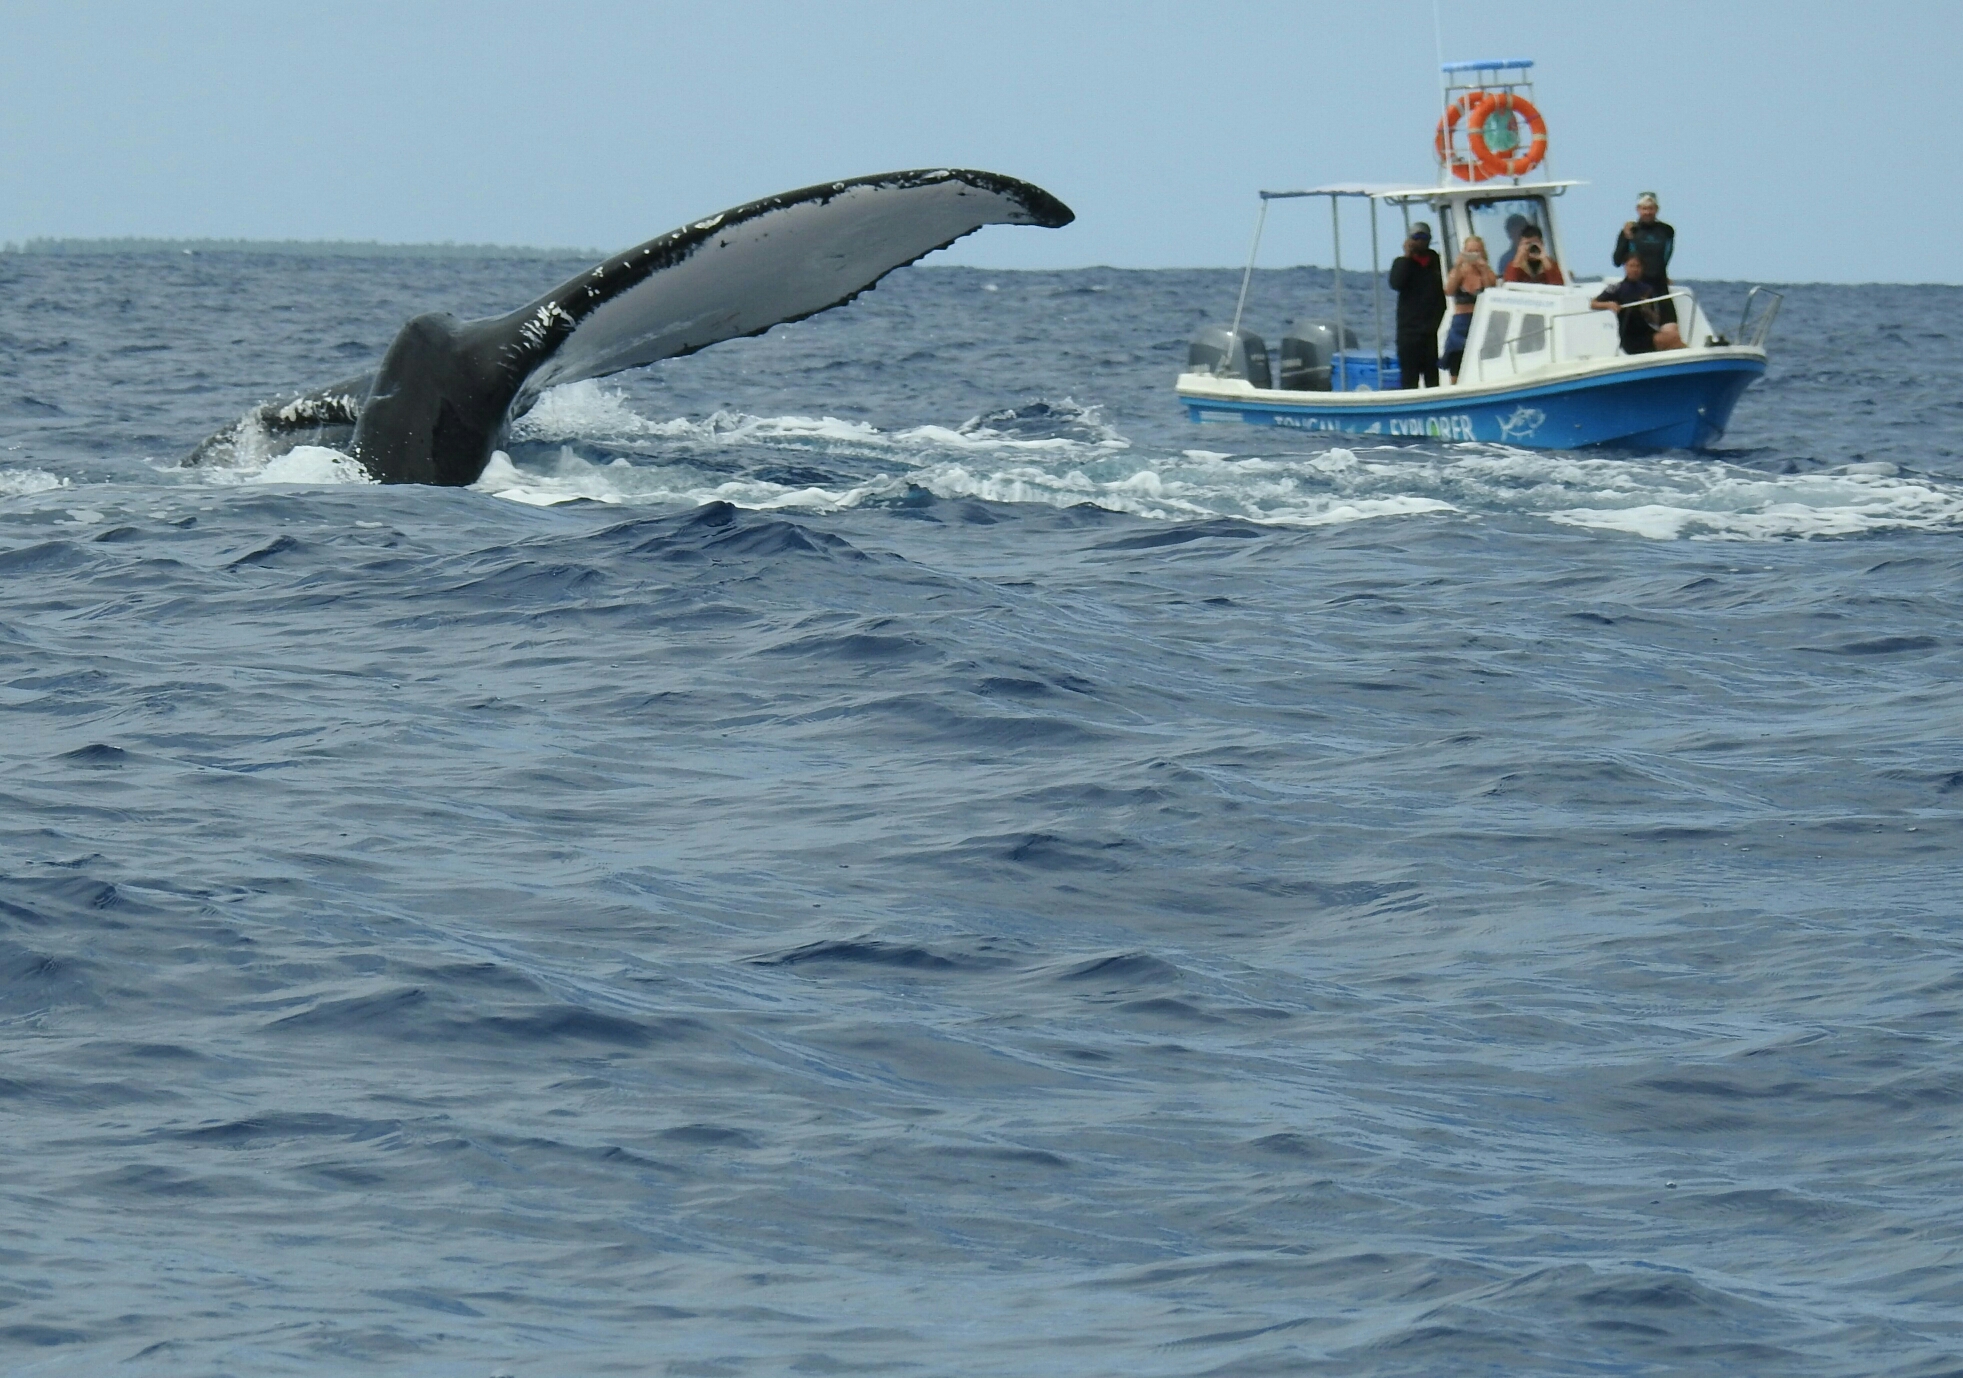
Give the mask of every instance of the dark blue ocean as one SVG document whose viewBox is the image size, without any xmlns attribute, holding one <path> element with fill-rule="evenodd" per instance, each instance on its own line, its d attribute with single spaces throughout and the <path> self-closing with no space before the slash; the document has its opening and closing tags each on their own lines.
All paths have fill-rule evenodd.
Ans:
<svg viewBox="0 0 1963 1378">
<path fill-rule="evenodd" d="M 370 486 L 324 449 L 185 470 L 178 460 L 253 403 L 367 368 L 413 311 L 503 312 L 583 263 L 213 256 L 0 256 L 0 1370 L 12 1375 L 1343 1375 L 1938 1375 L 1963 1373 L 1963 361 L 1963 289 L 1790 287 L 1771 362 L 1717 453 L 1531 453 L 1481 445 L 1357 445 L 1182 419 L 1170 391 L 1190 328 L 1231 312 L 1237 273 L 906 269 L 848 309 L 545 400 L 474 491 Z M 1328 274 L 1291 269 L 1257 280 L 1252 323 L 1271 336 L 1328 290 Z M 1736 314 L 1744 286 L 1715 284 L 1715 316 Z"/>
</svg>

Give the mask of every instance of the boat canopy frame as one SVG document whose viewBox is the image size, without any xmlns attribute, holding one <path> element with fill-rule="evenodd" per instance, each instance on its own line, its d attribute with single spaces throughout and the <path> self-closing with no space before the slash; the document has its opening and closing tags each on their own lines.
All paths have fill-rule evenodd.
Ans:
<svg viewBox="0 0 1963 1378">
<path fill-rule="evenodd" d="M 1309 189 L 1259 192 L 1260 205 L 1231 331 L 1237 340 L 1270 201 L 1322 197 L 1329 199 L 1335 264 L 1333 272 L 1336 325 L 1333 384 L 1336 376 L 1341 376 L 1343 390 L 1348 390 L 1347 332 L 1343 293 L 1340 202 L 1343 197 L 1367 199 L 1370 213 L 1372 303 L 1375 331 L 1376 377 L 1381 381 L 1384 371 L 1382 284 L 1377 202 L 1393 193 L 1414 189 L 1397 186 L 1374 186 L 1366 184 L 1341 184 Z M 1401 205 L 1407 238 L 1410 219 L 1408 202 Z"/>
<path fill-rule="evenodd" d="M 1488 199 L 1499 189 L 1482 183 L 1464 186 L 1358 183 L 1332 183 L 1305 189 L 1263 190 L 1231 329 L 1237 339 L 1271 201 L 1327 197 L 1330 206 L 1334 265 L 1334 297 L 1336 316 L 1336 369 L 1347 392 L 1346 321 L 1344 305 L 1340 202 L 1347 197 L 1367 200 L 1370 213 L 1372 299 L 1377 376 L 1380 381 L 1384 375 L 1383 294 L 1384 278 L 1381 268 L 1378 202 L 1399 207 L 1406 239 L 1409 235 L 1413 202 L 1436 205 Z M 1581 182 L 1566 180 L 1524 183 L 1517 179 L 1500 187 L 1516 194 L 1537 193 L 1555 197 Z"/>
</svg>

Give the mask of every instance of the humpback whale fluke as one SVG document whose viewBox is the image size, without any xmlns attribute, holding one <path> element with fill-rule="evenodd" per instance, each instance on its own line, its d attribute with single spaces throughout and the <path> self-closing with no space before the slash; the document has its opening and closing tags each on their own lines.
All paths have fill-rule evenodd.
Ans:
<svg viewBox="0 0 1963 1378">
<path fill-rule="evenodd" d="M 705 218 L 612 257 L 506 316 L 463 322 L 445 314 L 418 315 L 401 329 L 374 374 L 350 378 L 289 401 L 264 404 L 200 446 L 191 463 L 233 446 L 248 429 L 263 433 L 276 449 L 312 442 L 343 446 L 381 482 L 467 485 L 477 480 L 509 425 L 549 387 L 619 372 L 797 321 L 852 300 L 890 272 L 989 224 L 1068 225 L 1075 215 L 1054 196 L 1030 184 L 988 172 L 942 169 L 891 173 L 819 185 L 760 200 Z"/>
</svg>

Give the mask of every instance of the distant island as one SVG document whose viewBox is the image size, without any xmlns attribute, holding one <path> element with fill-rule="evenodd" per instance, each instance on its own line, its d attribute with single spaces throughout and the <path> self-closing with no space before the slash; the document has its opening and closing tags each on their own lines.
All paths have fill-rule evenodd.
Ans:
<svg viewBox="0 0 1963 1378">
<path fill-rule="evenodd" d="M 605 252 L 586 249 L 451 243 L 419 244 L 393 244 L 370 241 L 328 241 L 216 239 L 123 238 L 31 238 L 24 241 L 0 243 L 0 253 L 51 255 L 185 254 L 248 254 L 311 257 L 497 259 L 580 259 L 591 262 L 607 257 Z"/>
</svg>

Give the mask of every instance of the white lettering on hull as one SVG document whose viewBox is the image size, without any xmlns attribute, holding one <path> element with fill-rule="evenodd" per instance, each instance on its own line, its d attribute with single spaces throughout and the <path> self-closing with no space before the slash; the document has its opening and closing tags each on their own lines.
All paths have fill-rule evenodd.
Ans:
<svg viewBox="0 0 1963 1378">
<path fill-rule="evenodd" d="M 1375 435 L 1415 436 L 1460 441 L 1475 440 L 1472 418 L 1466 414 L 1400 417 L 1372 421 L 1367 427 L 1359 426 L 1355 420 L 1338 417 L 1304 416 L 1286 413 L 1274 413 L 1271 421 L 1276 426 L 1307 431 Z"/>
</svg>

